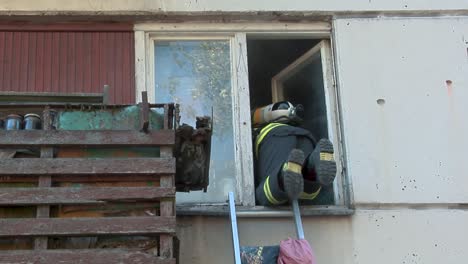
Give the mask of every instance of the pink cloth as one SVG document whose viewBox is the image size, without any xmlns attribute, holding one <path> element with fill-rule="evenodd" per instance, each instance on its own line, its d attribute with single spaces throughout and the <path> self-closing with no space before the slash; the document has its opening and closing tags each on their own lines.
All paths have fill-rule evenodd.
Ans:
<svg viewBox="0 0 468 264">
<path fill-rule="evenodd" d="M 293 239 L 289 238 L 289 239 L 281 241 L 280 246 L 280 250 L 278 259 L 276 264 L 317 264 L 314 254 L 311 247 L 307 240 L 303 239 Z"/>
</svg>

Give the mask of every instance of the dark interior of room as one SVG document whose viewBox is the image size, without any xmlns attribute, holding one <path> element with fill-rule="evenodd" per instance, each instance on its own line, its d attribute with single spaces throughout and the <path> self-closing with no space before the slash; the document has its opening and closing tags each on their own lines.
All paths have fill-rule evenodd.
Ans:
<svg viewBox="0 0 468 264">
<path fill-rule="evenodd" d="M 277 74 L 321 41 L 314 39 L 247 39 L 250 98 L 250 105 L 252 109 L 270 104 L 272 101 L 271 78 Z M 292 78 L 283 84 L 289 88 L 285 93 L 285 97 L 292 101 L 293 105 L 299 103 L 308 108 L 305 113 L 309 118 L 303 123 L 303 127 L 306 128 L 313 133 L 316 138 L 328 137 L 324 91 L 320 54 L 317 55 L 313 62 L 302 70 Z M 334 204 L 334 197 L 333 186 L 324 187 L 318 197 L 307 204 L 324 205 Z"/>
<path fill-rule="evenodd" d="M 250 104 L 252 109 L 258 107 L 270 104 L 272 101 L 271 82 L 271 78 L 318 43 L 321 40 L 311 39 L 247 39 L 248 61 L 250 96 Z"/>
</svg>

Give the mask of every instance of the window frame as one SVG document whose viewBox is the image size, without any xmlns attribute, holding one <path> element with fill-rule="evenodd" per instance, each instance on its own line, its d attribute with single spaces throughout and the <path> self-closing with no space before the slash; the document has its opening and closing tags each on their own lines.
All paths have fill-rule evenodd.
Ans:
<svg viewBox="0 0 468 264">
<path fill-rule="evenodd" d="M 252 160 L 253 154 L 251 153 L 252 144 L 240 139 L 246 138 L 251 136 L 250 127 L 250 111 L 249 113 L 250 104 L 248 100 L 241 103 L 240 98 L 249 97 L 248 90 L 248 78 L 246 85 L 240 78 L 240 73 L 245 70 L 238 66 L 241 60 L 237 54 L 242 54 L 242 51 L 235 53 L 235 46 L 242 42 L 242 36 L 236 33 L 214 32 L 166 32 L 162 33 L 156 32 L 145 32 L 145 79 L 145 88 L 148 93 L 148 101 L 155 101 L 155 80 L 154 61 L 156 54 L 154 54 L 154 44 L 158 41 L 208 40 L 228 40 L 230 43 L 231 77 L 231 93 L 233 109 L 233 128 L 235 152 L 235 175 L 243 175 L 243 177 L 236 177 L 236 201 L 244 202 L 250 205 L 255 202 L 254 197 L 254 184 L 250 182 L 250 178 L 253 178 L 253 164 L 247 161 Z M 247 88 L 241 90 L 247 91 L 246 95 L 234 87 L 242 86 Z M 139 90 L 137 85 L 137 93 L 140 94 L 144 90 Z M 247 111 L 244 104 L 247 104 Z M 242 121 L 240 117 L 244 117 Z"/>
<path fill-rule="evenodd" d="M 323 39 L 318 43 L 271 78 L 272 101 L 275 102 L 284 100 L 283 91 L 283 82 L 291 76 L 292 72 L 296 71 L 309 64 L 313 59 L 316 54 L 320 55 L 320 61 L 322 65 L 324 90 L 327 117 L 328 137 L 333 143 L 334 146 L 338 146 L 335 155 L 338 156 L 341 162 L 342 150 L 339 148 L 340 144 L 340 132 L 339 123 L 336 119 L 339 117 L 337 103 L 337 99 L 334 95 L 335 93 L 335 80 L 333 72 L 333 65 L 331 45 L 329 39 Z M 343 183 L 340 179 L 333 182 L 333 187 L 336 204 L 344 203 L 341 191 L 343 188 Z M 342 163 L 337 161 L 337 170 L 338 172 L 342 171 Z"/>
<path fill-rule="evenodd" d="M 231 58 L 231 76 L 233 108 L 233 122 L 236 169 L 236 200 L 241 209 L 237 212 L 241 216 L 290 216 L 290 209 L 286 207 L 279 207 L 271 208 L 255 205 L 255 195 L 251 130 L 250 105 L 247 51 L 247 38 L 298 38 L 327 39 L 333 45 L 331 24 L 327 22 L 287 23 L 187 23 L 174 24 L 168 23 L 144 23 L 135 25 L 135 62 L 136 102 L 141 101 L 141 91 L 148 91 L 149 100 L 154 100 L 154 41 L 161 40 L 189 40 L 230 39 Z M 344 152 L 340 122 L 340 110 L 335 79 L 335 70 L 333 58 L 333 51 L 331 47 L 327 59 L 331 75 L 331 79 L 325 81 L 330 82 L 331 88 L 327 102 L 327 109 L 333 110 L 332 118 L 336 148 L 336 156 L 339 167 L 335 189 L 335 205 L 323 206 L 307 206 L 304 210 L 306 215 L 321 215 L 326 214 L 337 215 L 347 215 L 351 214 L 348 185 L 345 173 Z M 177 211 L 179 215 L 226 215 L 228 211 L 225 203 L 221 204 L 203 204 L 177 205 Z M 330 101 L 334 104 L 329 106 Z"/>
</svg>

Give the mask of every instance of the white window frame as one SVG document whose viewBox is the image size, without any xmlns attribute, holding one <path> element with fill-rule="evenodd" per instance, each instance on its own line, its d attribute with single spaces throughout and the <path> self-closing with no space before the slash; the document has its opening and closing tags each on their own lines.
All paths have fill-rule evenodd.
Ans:
<svg viewBox="0 0 468 264">
<path fill-rule="evenodd" d="M 261 206 L 255 206 L 255 195 L 251 130 L 247 50 L 247 36 L 257 38 L 302 38 L 331 39 L 331 24 L 326 22 L 298 23 L 187 23 L 174 24 L 166 23 L 144 23 L 135 25 L 135 35 L 136 99 L 138 103 L 141 99 L 141 92 L 146 90 L 150 101 L 154 100 L 154 41 L 161 40 L 181 40 L 230 39 L 231 53 L 233 116 L 233 120 L 236 172 L 236 203 L 242 207 L 238 214 L 249 216 L 255 216 L 259 214 L 274 216 L 290 215 L 278 212 L 283 208 L 268 208 Z M 337 147 L 337 156 L 341 163 L 339 168 L 343 168 L 344 162 L 337 102 L 337 93 L 334 78 L 334 72 L 332 79 L 324 80 L 332 83 L 327 104 L 332 103 L 329 108 L 332 112 L 335 132 Z M 312 214 L 325 210 L 345 210 L 343 214 L 349 214 L 349 206 L 344 188 L 344 176 L 340 170 L 337 175 L 340 179 L 335 188 L 336 206 L 311 206 L 307 210 Z M 186 211 L 196 214 L 206 212 L 216 214 L 217 209 L 221 212 L 226 210 L 225 206 L 205 205 L 191 206 Z M 331 53 L 327 58 L 330 64 L 330 69 L 334 69 Z"/>
</svg>

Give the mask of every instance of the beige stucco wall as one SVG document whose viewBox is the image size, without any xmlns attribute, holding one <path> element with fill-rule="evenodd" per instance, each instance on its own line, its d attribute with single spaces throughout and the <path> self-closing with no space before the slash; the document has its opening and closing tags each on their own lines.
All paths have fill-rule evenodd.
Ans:
<svg viewBox="0 0 468 264">
<path fill-rule="evenodd" d="M 426 264 L 434 264 L 438 263 L 455 264 L 463 263 L 468 255 L 465 249 L 467 240 L 468 230 L 465 226 L 468 219 L 468 212 L 461 210 L 429 209 L 424 210 L 393 209 L 389 210 L 358 210 L 353 217 L 311 217 L 304 220 L 306 237 L 312 246 L 316 254 L 318 263 L 335 264 L 413 263 Z M 178 233 L 181 239 L 181 263 L 233 263 L 233 255 L 230 230 L 230 223 L 228 219 L 212 218 L 178 218 L 179 224 Z M 295 232 L 292 219 L 239 219 L 240 241 L 242 245 L 270 245 L 288 237 L 294 236 Z"/>
</svg>

